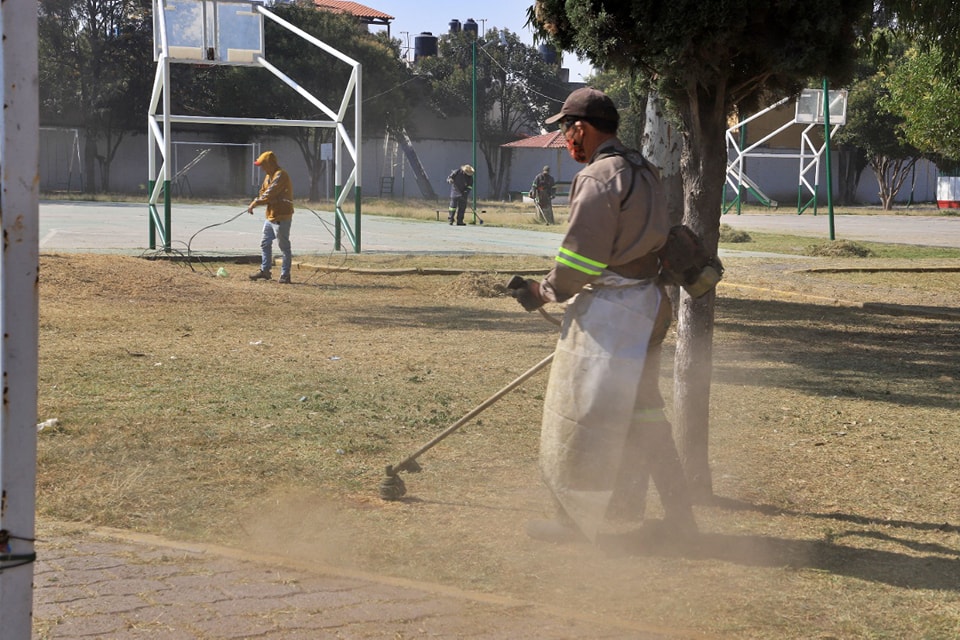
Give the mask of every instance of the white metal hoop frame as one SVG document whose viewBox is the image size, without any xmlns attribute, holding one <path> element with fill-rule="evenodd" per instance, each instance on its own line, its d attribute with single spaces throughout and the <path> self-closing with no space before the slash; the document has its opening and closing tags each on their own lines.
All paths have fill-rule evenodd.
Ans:
<svg viewBox="0 0 960 640">
<path fill-rule="evenodd" d="M 171 249 L 171 181 L 173 177 L 172 128 L 174 124 L 216 124 L 244 126 L 330 128 L 335 130 L 334 161 L 335 187 L 335 247 L 340 250 L 341 237 L 344 233 L 357 253 L 361 248 L 362 140 L 362 68 L 359 62 L 269 11 L 259 3 L 228 0 L 154 0 L 154 6 L 157 67 L 148 112 L 148 151 L 150 235 L 150 248 L 156 248 L 156 233 L 159 232 L 165 252 Z M 245 65 L 265 68 L 319 110 L 326 119 L 306 120 L 177 115 L 171 113 L 170 63 Z M 350 67 L 351 73 L 339 104 L 332 109 L 268 61 L 263 54 L 263 18 L 267 18 Z M 342 206 L 352 194 L 354 202 L 354 218 L 352 227 Z M 344 149 L 353 163 L 351 171 L 343 178 Z M 355 107 L 352 132 L 347 128 L 346 117 L 350 106 Z M 163 216 L 157 208 L 163 197 Z M 157 150 L 162 162 L 157 166 Z M 171 18 L 170 13 L 177 13 L 177 18 Z"/>
</svg>

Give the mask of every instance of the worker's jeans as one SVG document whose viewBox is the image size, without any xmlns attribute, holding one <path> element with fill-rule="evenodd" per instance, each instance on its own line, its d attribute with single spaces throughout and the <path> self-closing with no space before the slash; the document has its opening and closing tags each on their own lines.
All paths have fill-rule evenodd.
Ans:
<svg viewBox="0 0 960 640">
<path fill-rule="evenodd" d="M 262 262 L 261 260 L 261 271 L 266 272 L 271 271 L 272 263 L 272 246 L 275 238 L 282 255 L 281 268 L 281 275 L 289 274 L 292 261 L 292 256 L 290 238 L 291 219 L 274 222 L 266 220 L 263 229 L 261 245 Z"/>
</svg>

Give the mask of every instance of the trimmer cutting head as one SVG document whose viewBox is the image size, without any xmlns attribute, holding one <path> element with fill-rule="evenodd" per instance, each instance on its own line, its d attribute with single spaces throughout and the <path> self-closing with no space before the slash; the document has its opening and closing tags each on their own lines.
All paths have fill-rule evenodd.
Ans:
<svg viewBox="0 0 960 640">
<path fill-rule="evenodd" d="M 380 496 L 383 500 L 392 501 L 400 500 L 406 493 L 406 487 L 404 482 L 399 475 L 400 471 L 404 470 L 414 473 L 422 470 L 419 464 L 413 459 L 408 459 L 395 467 L 389 464 L 386 468 L 386 476 L 380 484 L 379 489 Z"/>
</svg>

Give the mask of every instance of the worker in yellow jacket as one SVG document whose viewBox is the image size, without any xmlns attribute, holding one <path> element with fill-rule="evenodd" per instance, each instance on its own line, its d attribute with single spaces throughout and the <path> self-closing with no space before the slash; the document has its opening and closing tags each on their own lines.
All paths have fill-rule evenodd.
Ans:
<svg viewBox="0 0 960 640">
<path fill-rule="evenodd" d="M 280 167 L 275 152 L 265 151 L 256 160 L 254 164 L 260 167 L 266 174 L 258 195 L 249 205 L 248 211 L 252 216 L 255 206 L 266 205 L 266 211 L 261 242 L 261 269 L 250 276 L 251 280 L 271 280 L 272 243 L 275 239 L 282 254 L 280 284 L 287 284 L 291 282 L 290 273 L 292 258 L 290 231 L 294 211 L 292 181 L 288 173 Z"/>
</svg>

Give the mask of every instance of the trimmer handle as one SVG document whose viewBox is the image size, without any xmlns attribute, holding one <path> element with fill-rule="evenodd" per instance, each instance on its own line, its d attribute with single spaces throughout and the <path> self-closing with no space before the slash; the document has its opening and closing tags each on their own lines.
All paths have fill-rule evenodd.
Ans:
<svg viewBox="0 0 960 640">
<path fill-rule="evenodd" d="M 522 289 L 526 287 L 526 282 L 524 278 L 518 275 L 514 275 L 507 284 L 507 288 L 511 290 L 517 290 Z"/>
</svg>

